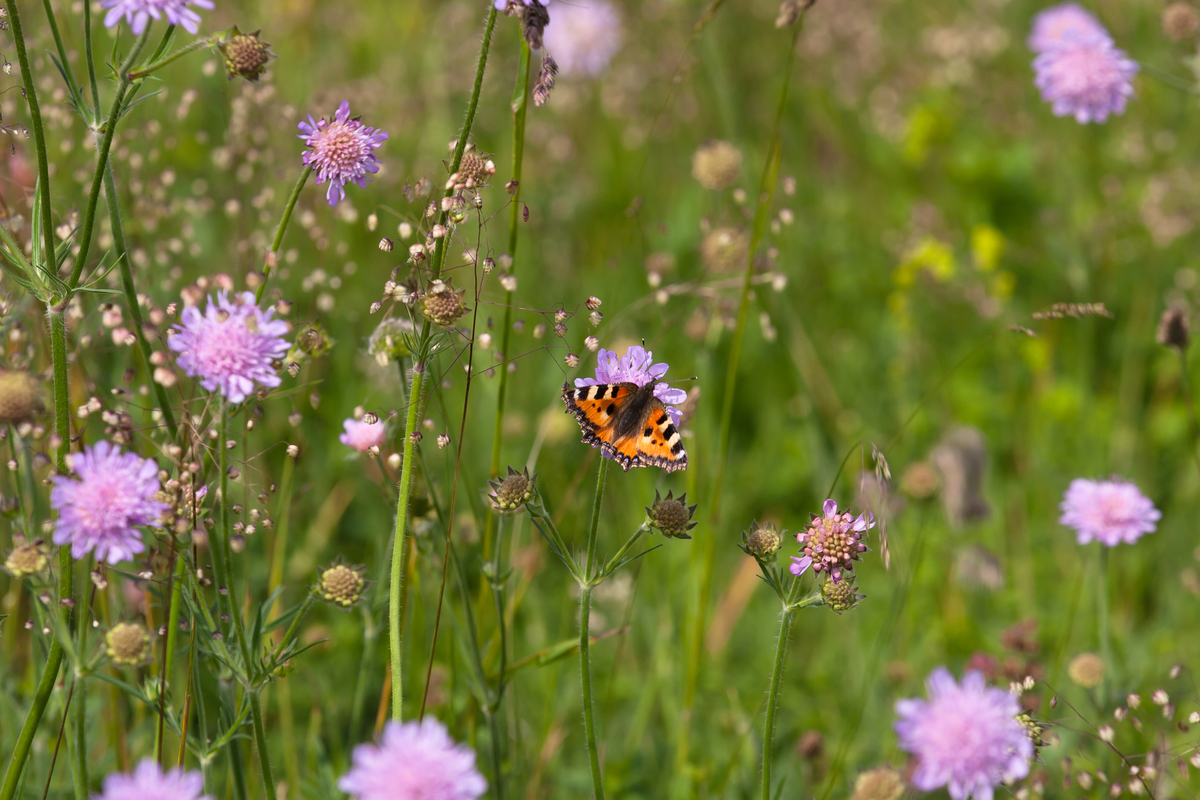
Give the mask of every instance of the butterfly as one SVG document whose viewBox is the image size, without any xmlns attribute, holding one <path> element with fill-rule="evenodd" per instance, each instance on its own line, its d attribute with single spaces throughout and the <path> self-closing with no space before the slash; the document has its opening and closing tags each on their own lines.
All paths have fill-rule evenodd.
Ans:
<svg viewBox="0 0 1200 800">
<path fill-rule="evenodd" d="M 685 469 L 688 463 L 681 437 L 663 402 L 654 396 L 655 381 L 640 387 L 633 383 L 619 383 L 574 387 L 568 382 L 563 385 L 562 397 L 567 412 L 574 415 L 583 433 L 582 441 L 600 449 L 620 464 L 626 472 L 633 467 L 659 467 L 668 472 Z"/>
</svg>

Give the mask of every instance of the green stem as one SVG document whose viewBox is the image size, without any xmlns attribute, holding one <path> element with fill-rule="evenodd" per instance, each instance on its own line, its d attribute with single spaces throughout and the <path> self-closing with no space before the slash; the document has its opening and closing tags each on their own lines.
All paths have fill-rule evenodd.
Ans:
<svg viewBox="0 0 1200 800">
<path fill-rule="evenodd" d="M 100 104 L 98 85 L 93 54 L 92 22 L 90 5 L 85 3 L 83 7 L 84 19 L 84 41 L 85 57 L 88 73 L 89 84 L 93 100 L 91 112 L 92 119 L 86 120 L 90 126 L 95 123 L 99 114 Z"/>
<path fill-rule="evenodd" d="M 102 186 L 109 167 L 109 156 L 117 125 L 122 115 L 125 99 L 131 83 L 128 73 L 147 42 L 149 31 L 149 26 L 136 41 L 121 65 L 118 83 L 104 128 L 103 137 L 98 137 L 97 160 L 87 206 L 83 216 L 82 227 L 78 241 L 80 250 L 67 285 L 73 290 L 78 286 L 90 252 L 92 234 Z M 112 207 L 117 199 L 110 188 L 108 202 Z M 99 101 L 97 93 L 96 98 L 97 107 L 94 113 L 99 114 Z M 89 70 L 93 69 L 89 55 Z M 90 48 L 90 36 L 87 42 Z"/>
<path fill-rule="evenodd" d="M 16 0 L 6 0 L 9 22 L 17 53 L 19 67 L 28 103 L 38 161 L 39 186 L 42 193 L 41 214 L 41 223 L 43 230 L 44 266 L 48 273 L 55 274 L 55 234 L 52 216 L 50 189 L 49 162 L 44 127 L 33 74 L 26 50 L 21 21 Z"/>
<path fill-rule="evenodd" d="M 257 689 L 249 690 L 250 696 L 250 702 L 255 739 L 259 760 L 268 800 L 276 800 L 276 788 L 269 757 L 267 746 L 267 740 L 260 699 L 260 694 Z"/>
<path fill-rule="evenodd" d="M 498 11 L 493 7 L 489 10 L 479 54 L 473 88 L 466 112 L 463 127 L 458 138 L 449 169 L 449 175 L 458 172 L 471 132 L 480 97 L 492 36 Z M 446 256 L 448 236 L 443 236 L 436 241 L 434 254 L 431 264 L 433 278 L 440 277 Z M 448 211 L 440 210 L 437 224 L 444 226 L 447 219 Z M 453 187 L 445 192 L 444 197 L 450 197 L 454 191 Z"/>
<path fill-rule="evenodd" d="M 490 579 L 499 635 L 499 663 L 496 682 L 487 710 L 493 777 L 492 784 L 496 800 L 504 800 L 503 754 L 503 735 L 499 717 L 499 713 L 505 692 L 508 651 L 507 627 L 505 622 L 504 573 L 501 563 L 503 546 L 504 521 L 502 517 L 497 527 L 492 554 L 492 574 Z"/>
<path fill-rule="evenodd" d="M 365 611 L 364 618 L 363 648 L 352 703 L 349 737 L 352 742 L 359 742 L 361 733 L 363 709 L 365 704 L 367 683 L 369 679 L 378 636 L 378 629 L 370 611 Z"/>
<path fill-rule="evenodd" d="M 392 718 L 397 721 L 402 720 L 402 703 L 403 699 L 401 629 L 403 567 L 408 513 L 413 473 L 414 447 L 415 443 L 413 434 L 419 431 L 418 408 L 420 404 L 422 385 L 427 367 L 422 359 L 414 364 L 404 436 L 401 472 L 392 550 L 389 596 L 389 647 L 392 684 Z"/>
<path fill-rule="evenodd" d="M 763 746 L 761 796 L 762 800 L 771 800 L 771 762 L 776 721 L 777 701 L 783 673 L 792 618 L 795 611 L 794 603 L 800 584 L 800 577 L 795 577 L 790 585 L 787 599 L 781 612 L 779 629 L 777 637 L 773 670 L 768 696 Z"/>
<path fill-rule="evenodd" d="M 88 800 L 89 794 L 88 788 L 86 694 L 86 675 L 83 669 L 83 663 L 87 658 L 87 642 L 89 630 L 90 602 L 92 593 L 88 589 L 86 578 L 80 597 L 80 610 L 78 616 L 78 639 L 77 650 L 80 660 L 75 669 L 74 701 L 71 710 L 73 715 L 72 748 L 72 773 L 76 796 L 76 800 Z M 86 576 L 90 563 L 90 556 L 86 556 L 82 564 L 82 571 Z"/>
<path fill-rule="evenodd" d="M 162 666 L 160 672 L 160 700 L 158 726 L 155 744 L 155 758 L 163 767 L 163 745 L 166 698 L 173 672 L 173 663 L 176 645 L 182 593 L 183 577 L 181 570 L 186 569 L 184 559 L 179 558 L 175 550 L 176 542 L 172 533 L 170 558 L 173 562 L 173 567 L 170 572 L 167 593 L 168 603 L 166 629 L 160 661 Z"/>
<path fill-rule="evenodd" d="M 1106 702 L 1111 693 L 1110 689 L 1115 683 L 1115 667 L 1113 656 L 1109 614 L 1108 590 L 1109 582 L 1109 547 L 1099 543 L 1096 583 L 1096 595 L 1098 626 L 1098 633 L 1102 659 L 1105 666 L 1105 676 L 1099 687 L 1102 702 Z"/>
<path fill-rule="evenodd" d="M 0 800 L 13 800 L 38 724 L 43 715 L 50 696 L 54 688 L 63 659 L 63 649 L 55 636 L 31 707 L 22 727 L 0 789 Z"/>
<path fill-rule="evenodd" d="M 55 44 L 56 51 L 72 97 L 78 100 L 81 99 L 78 86 L 73 73 L 50 0 L 43 0 L 43 5 Z"/>
<path fill-rule="evenodd" d="M 276 231 L 269 257 L 264 267 L 263 279 L 258 288 L 255 297 L 256 303 L 260 302 L 265 291 L 267 283 L 272 273 L 273 266 L 277 259 L 279 250 L 295 206 L 304 187 L 313 170 L 312 166 L 307 166 L 302 172 L 292 190 Z"/>
<path fill-rule="evenodd" d="M 129 73 L 129 79 L 134 80 L 139 80 L 196 50 L 205 47 L 211 46 L 213 42 L 208 38 L 201 38 L 182 47 L 169 56 L 146 67 Z"/>
<path fill-rule="evenodd" d="M 593 585 L 597 532 L 609 460 L 601 458 L 598 470 L 596 493 L 586 541 L 586 560 L 582 570 L 587 579 L 581 586 L 580 621 L 580 642 L 579 646 L 585 731 L 592 773 L 594 800 L 604 800 L 603 781 L 596 738 L 591 681 L 590 658 L 590 639 L 589 632 L 591 596 Z"/>
</svg>

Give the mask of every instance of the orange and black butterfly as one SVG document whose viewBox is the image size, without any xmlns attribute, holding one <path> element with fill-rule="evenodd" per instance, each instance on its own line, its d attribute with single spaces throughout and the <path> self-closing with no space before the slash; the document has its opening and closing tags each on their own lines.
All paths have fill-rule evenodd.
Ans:
<svg viewBox="0 0 1200 800">
<path fill-rule="evenodd" d="M 562 397 L 568 413 L 573 414 L 579 423 L 583 434 L 583 442 L 599 448 L 627 471 L 634 467 L 659 467 L 668 472 L 685 469 L 688 462 L 680 434 L 663 402 L 654 395 L 656 381 L 651 381 L 641 387 L 633 383 L 616 383 L 574 387 L 568 382 L 563 385 Z"/>
</svg>

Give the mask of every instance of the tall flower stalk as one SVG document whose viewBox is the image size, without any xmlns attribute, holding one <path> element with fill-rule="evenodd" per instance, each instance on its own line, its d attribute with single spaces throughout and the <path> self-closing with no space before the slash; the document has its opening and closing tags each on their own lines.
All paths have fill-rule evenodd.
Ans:
<svg viewBox="0 0 1200 800">
<path fill-rule="evenodd" d="M 593 582 L 598 576 L 596 568 L 596 549 L 597 533 L 608 467 L 610 459 L 601 458 L 598 470 L 595 497 L 586 538 L 586 560 L 582 566 L 586 579 L 580 588 L 580 632 L 579 649 L 585 732 L 590 763 L 595 800 L 604 800 L 604 789 L 595 726 L 591 679 L 590 650 L 590 617 Z"/>
</svg>

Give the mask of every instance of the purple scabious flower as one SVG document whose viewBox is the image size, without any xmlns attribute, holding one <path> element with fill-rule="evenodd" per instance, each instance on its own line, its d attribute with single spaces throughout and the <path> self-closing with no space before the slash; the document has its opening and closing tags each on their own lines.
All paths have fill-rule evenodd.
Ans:
<svg viewBox="0 0 1200 800">
<path fill-rule="evenodd" d="M 1060 508 L 1063 513 L 1059 520 L 1061 524 L 1075 529 L 1078 543 L 1083 544 L 1096 540 L 1109 547 L 1123 543 L 1134 544 L 1142 535 L 1154 532 L 1162 515 L 1151 500 L 1143 495 L 1135 484 L 1119 480 L 1094 481 L 1080 478 L 1072 481 L 1064 496 Z"/>
<path fill-rule="evenodd" d="M 500 11 L 505 11 L 510 4 L 520 4 L 526 6 L 532 5 L 537 2 L 544 6 L 548 5 L 549 0 L 493 0 L 493 4 L 496 9 Z"/>
<path fill-rule="evenodd" d="M 792 562 L 789 566 L 789 571 L 794 575 L 798 577 L 803 575 L 813 563 L 813 559 L 807 556 L 801 557 L 794 556 L 790 558 Z"/>
<path fill-rule="evenodd" d="M 1111 41 L 1108 31 L 1104 27 L 1094 16 L 1077 3 L 1065 2 L 1045 9 L 1035 16 L 1027 43 L 1030 50 L 1037 55 L 1085 39 L 1098 38 Z"/>
<path fill-rule="evenodd" d="M 157 20 L 165 18 L 168 24 L 181 26 L 191 34 L 196 34 L 201 17 L 187 6 L 191 5 L 210 10 L 214 8 L 213 0 L 103 0 L 102 7 L 109 10 L 104 19 L 104 25 L 109 28 L 115 27 L 122 18 L 129 23 L 134 34 L 139 35 L 144 32 L 151 18 Z"/>
<path fill-rule="evenodd" d="M 211 796 L 203 795 L 204 781 L 201 773 L 177 768 L 164 772 L 153 759 L 146 758 L 139 763 L 131 774 L 111 773 L 105 778 L 102 793 L 92 800 L 212 800 Z"/>
<path fill-rule="evenodd" d="M 231 301 L 222 290 L 214 301 L 211 296 L 204 314 L 195 306 L 184 308 L 179 326 L 173 329 L 168 341 L 169 348 L 179 353 L 178 364 L 190 376 L 199 377 L 203 388 L 211 392 L 218 392 L 233 403 L 241 402 L 254 392 L 256 383 L 269 387 L 279 386 L 281 382 L 273 362 L 287 354 L 288 344 L 282 337 L 289 332 L 289 325 L 281 320 L 271 320 L 275 311 L 258 309 L 252 292 L 237 293 Z"/>
<path fill-rule="evenodd" d="M 1056 116 L 1073 116 L 1078 123 L 1105 122 L 1109 116 L 1123 114 L 1128 99 L 1135 95 L 1132 80 L 1140 67 L 1106 37 L 1092 36 L 1077 39 L 1042 53 L 1034 59 L 1035 84 Z"/>
<path fill-rule="evenodd" d="M 75 477 L 57 476 L 52 479 L 51 506 L 59 513 L 52 541 L 59 545 L 70 544 L 72 557 L 78 559 L 93 551 L 97 560 L 116 564 L 146 550 L 137 526 L 148 525 L 159 526 L 159 518 L 168 505 L 155 499 L 159 487 L 157 463 L 152 459 L 143 459 L 133 453 L 122 453 L 120 449 L 106 441 L 101 441 L 72 456 L 71 461 Z"/>
<path fill-rule="evenodd" d="M 632 383 L 640 387 L 652 381 L 657 381 L 663 377 L 669 368 L 667 363 L 653 363 L 652 352 L 636 345 L 630 347 L 625 355 L 618 358 L 617 353 L 601 348 L 598 352 L 595 378 L 575 378 L 575 387 L 617 383 Z M 679 410 L 671 405 L 685 403 L 688 393 L 659 381 L 654 390 L 654 396 L 664 403 L 673 423 L 679 427 L 681 418 Z"/>
<path fill-rule="evenodd" d="M 367 452 L 370 448 L 382 445 L 386 439 L 386 426 L 380 421 L 369 422 L 348 418 L 343 422 L 344 433 L 339 435 L 339 441 L 361 453 Z"/>
<path fill-rule="evenodd" d="M 807 529 L 795 535 L 803 550 L 803 554 L 817 572 L 827 571 L 834 582 L 841 581 L 843 570 L 852 570 L 854 561 L 861 561 L 861 554 L 869 549 L 863 540 L 867 531 L 875 526 L 874 515 L 867 511 L 856 518 L 849 512 L 838 512 L 837 502 L 828 498 L 823 504 L 822 515 L 814 515 Z M 793 573 L 798 575 L 802 572 L 794 572 L 797 564 L 793 563 Z M 794 562 L 803 560 L 793 558 Z"/>
<path fill-rule="evenodd" d="M 384 729 L 380 744 L 361 744 L 353 750 L 351 770 L 338 780 L 338 788 L 360 800 L 475 800 L 487 791 L 487 782 L 475 768 L 475 755 L 469 748 L 456 744 L 441 723 L 431 717 L 419 722 L 399 723 L 392 720 Z"/>
<path fill-rule="evenodd" d="M 589 0 L 585 3 L 557 2 L 550 8 L 551 20 L 544 30 L 543 39 L 546 51 L 552 55 L 562 75 L 579 74 L 595 76 L 603 72 L 621 46 L 622 34 L 619 14 L 614 5 L 604 0 Z"/>
<path fill-rule="evenodd" d="M 377 172 L 379 162 L 373 153 L 388 137 L 387 132 L 361 124 L 358 118 L 351 118 L 349 102 L 342 101 L 332 121 L 322 119 L 316 122 L 310 114 L 307 120 L 298 123 L 301 138 L 309 149 L 302 154 L 304 165 L 313 167 L 318 185 L 329 181 L 327 197 L 330 207 L 345 198 L 344 186 L 351 181 L 364 189 L 369 175 Z"/>
<path fill-rule="evenodd" d="M 959 685 L 948 670 L 939 667 L 928 678 L 926 684 L 929 700 L 905 699 L 897 701 L 895 708 L 899 718 L 894 726 L 902 749 L 916 756 L 918 762 L 910 780 L 917 789 L 928 792 L 946 786 L 952 800 L 992 800 L 995 786 L 1025 777 L 1034 753 L 1032 741 L 1016 718 L 1022 709 L 1016 699 L 1006 691 L 988 686 L 981 672 L 969 671 Z"/>
</svg>

